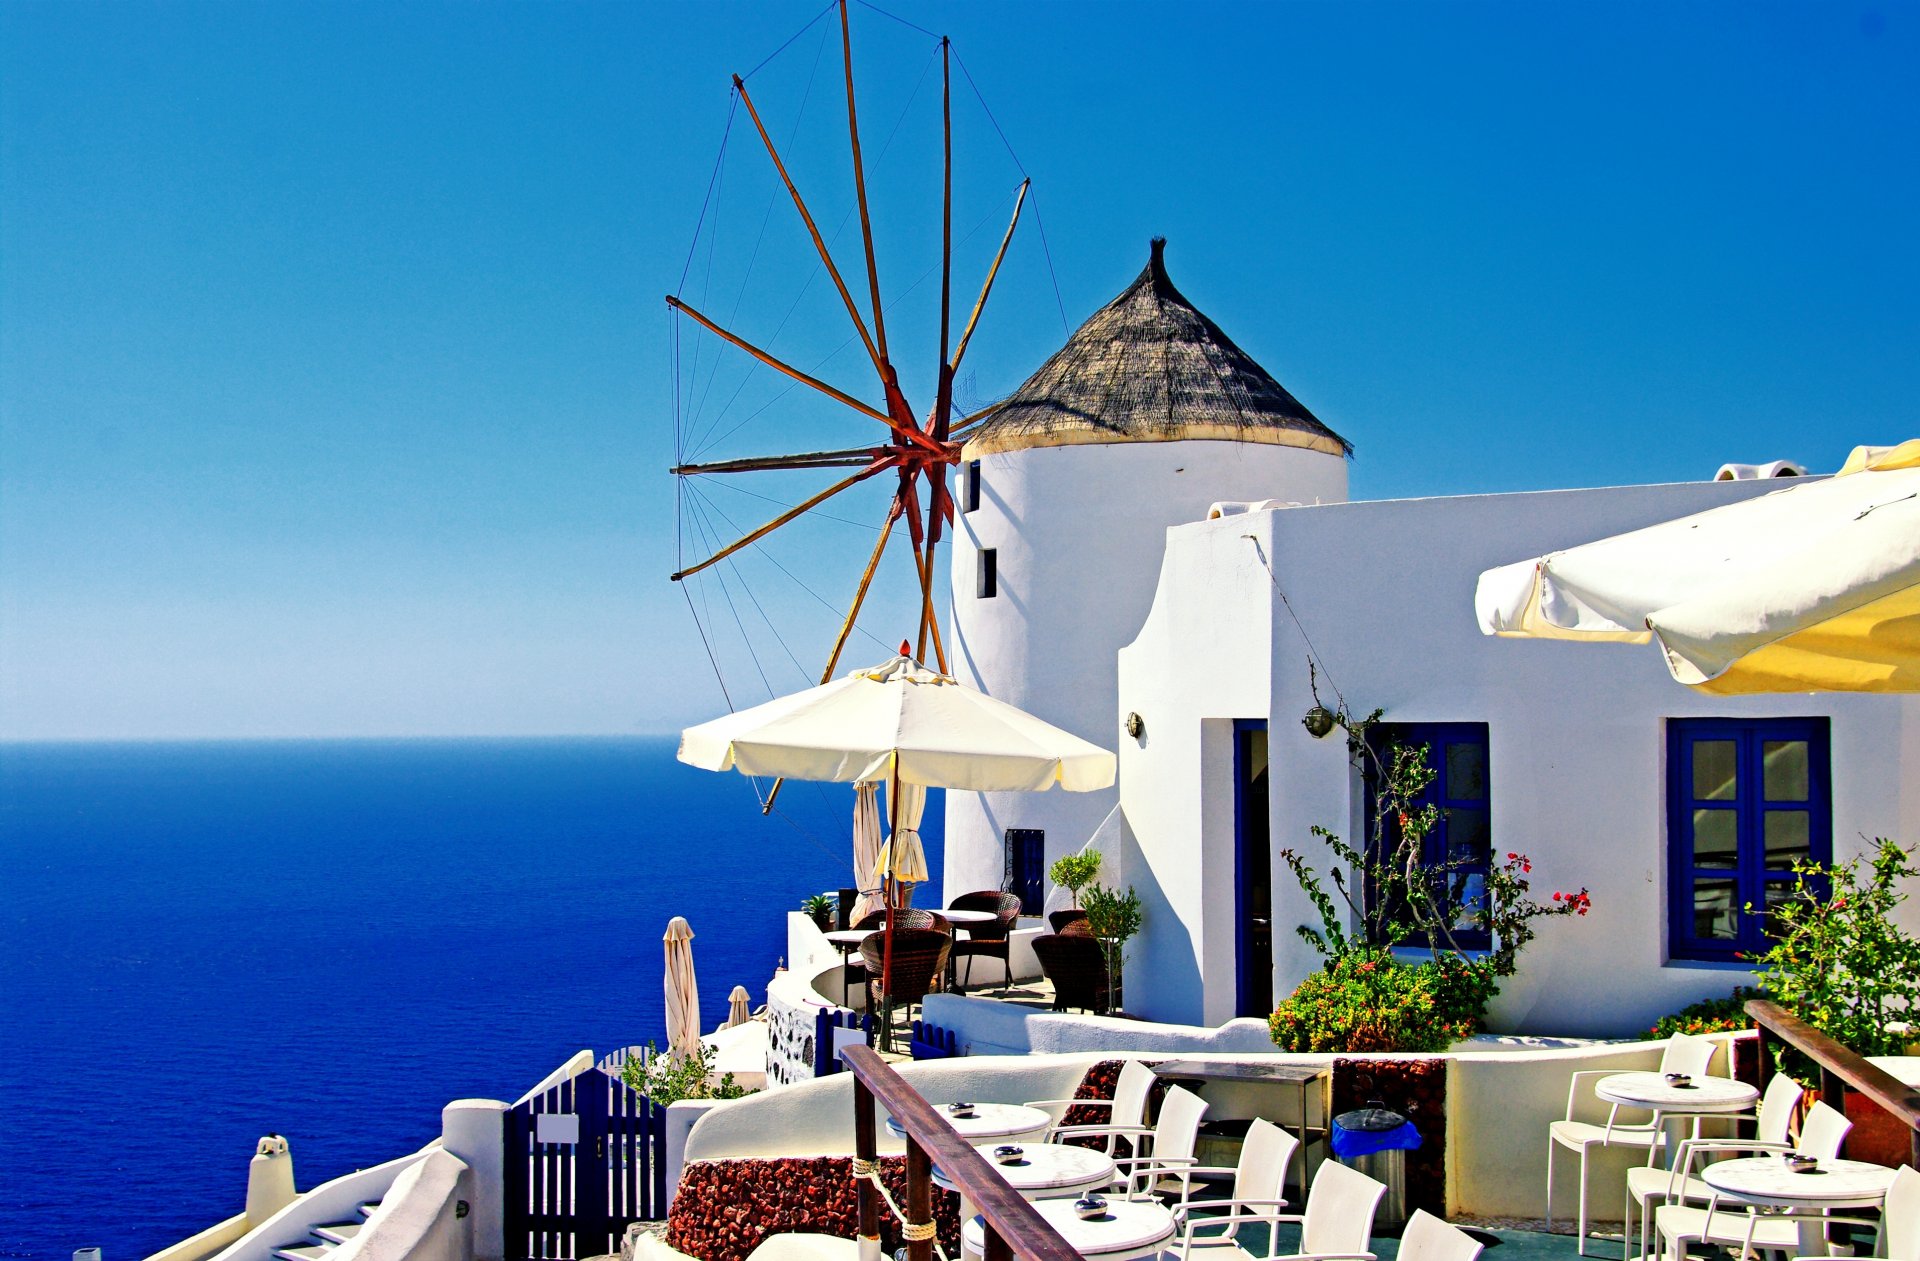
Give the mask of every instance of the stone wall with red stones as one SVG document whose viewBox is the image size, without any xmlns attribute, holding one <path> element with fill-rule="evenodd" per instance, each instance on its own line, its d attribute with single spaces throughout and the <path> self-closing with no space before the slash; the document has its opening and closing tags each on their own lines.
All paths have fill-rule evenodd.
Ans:
<svg viewBox="0 0 1920 1261">
<path fill-rule="evenodd" d="M 857 1236 L 858 1198 L 849 1157 L 718 1160 L 692 1163 L 686 1169 L 668 1219 L 668 1244 L 703 1261 L 742 1261 L 768 1236 L 786 1232 L 828 1234 L 851 1240 Z M 958 1196 L 936 1187 L 933 1192 L 934 1218 L 942 1245 L 950 1256 L 959 1256 Z M 881 1177 L 894 1201 L 905 1206 L 905 1157 L 882 1157 Z M 902 1245 L 898 1220 L 881 1206 L 881 1244 L 886 1255 Z"/>
</svg>

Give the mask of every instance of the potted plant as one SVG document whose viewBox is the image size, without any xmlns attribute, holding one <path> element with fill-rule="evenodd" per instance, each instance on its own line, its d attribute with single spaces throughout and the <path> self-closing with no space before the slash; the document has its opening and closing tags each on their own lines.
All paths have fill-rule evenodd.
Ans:
<svg viewBox="0 0 1920 1261">
<path fill-rule="evenodd" d="M 1095 884 L 1086 887 L 1085 906 L 1088 927 L 1102 943 L 1106 954 L 1111 1005 L 1116 1011 L 1122 1008 L 1122 976 L 1125 943 L 1140 930 L 1142 919 L 1142 902 L 1131 885 L 1122 893 Z"/>
<path fill-rule="evenodd" d="M 823 933 L 832 930 L 837 906 L 837 896 L 829 893 L 816 893 L 804 899 L 799 909 L 810 918 Z"/>
<path fill-rule="evenodd" d="M 1092 884 L 1098 875 L 1102 858 L 1098 851 L 1089 850 L 1063 856 L 1055 861 L 1049 869 L 1049 877 L 1055 885 L 1067 890 L 1073 906 L 1079 908 L 1081 890 Z"/>
</svg>

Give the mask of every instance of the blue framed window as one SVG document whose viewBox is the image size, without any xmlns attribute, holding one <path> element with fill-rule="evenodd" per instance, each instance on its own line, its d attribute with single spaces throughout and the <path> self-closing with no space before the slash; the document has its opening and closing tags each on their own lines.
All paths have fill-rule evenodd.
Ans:
<svg viewBox="0 0 1920 1261">
<path fill-rule="evenodd" d="M 1827 718 L 1739 719 L 1670 719 L 1668 723 L 1668 807 L 1670 956 L 1683 959 L 1730 960 L 1768 948 L 1768 913 L 1790 897 L 1799 879 L 1792 870 L 1794 860 L 1832 861 L 1829 725 Z"/>
<path fill-rule="evenodd" d="M 1042 913 L 1045 896 L 1044 829 L 1007 828 L 1005 832 L 1007 863 L 1005 889 L 1021 897 L 1023 914 L 1038 915 Z"/>
<path fill-rule="evenodd" d="M 1453 929 L 1455 943 L 1466 949 L 1488 949 L 1492 943 L 1482 920 L 1491 861 L 1490 790 L 1487 723 L 1376 723 L 1367 731 L 1371 755 L 1365 761 L 1366 833 L 1370 843 L 1390 852 L 1398 848 L 1400 836 L 1398 820 L 1388 819 L 1376 830 L 1376 808 L 1383 768 L 1390 765 L 1393 746 L 1425 747 L 1427 764 L 1436 772 L 1427 789 L 1410 805 L 1417 809 L 1431 804 L 1439 810 L 1438 824 L 1424 839 L 1422 860 L 1437 895 L 1450 896 L 1461 908 Z M 1409 945 L 1430 945 L 1423 935 L 1407 939 Z"/>
</svg>

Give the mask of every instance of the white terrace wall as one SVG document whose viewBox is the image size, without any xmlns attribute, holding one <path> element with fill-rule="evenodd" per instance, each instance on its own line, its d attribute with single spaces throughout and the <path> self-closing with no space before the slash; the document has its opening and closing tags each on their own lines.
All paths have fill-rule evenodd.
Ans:
<svg viewBox="0 0 1920 1261">
<path fill-rule="evenodd" d="M 1315 824 L 1358 837 L 1363 797 L 1339 736 L 1314 741 L 1299 724 L 1309 706 L 1308 638 L 1321 663 L 1320 696 L 1332 705 L 1337 687 L 1355 714 L 1383 707 L 1388 721 L 1464 721 L 1488 723 L 1493 851 L 1530 853 L 1536 891 L 1590 886 L 1595 907 L 1588 918 L 1548 922 L 1496 1010 L 1497 1028 L 1547 1034 L 1617 1036 L 1645 1029 L 1657 1016 L 1750 979 L 1743 967 L 1670 961 L 1666 947 L 1664 722 L 1676 716 L 1830 716 L 1835 858 L 1846 859 L 1877 835 L 1920 840 L 1920 701 L 1884 696 L 1806 695 L 1715 699 L 1674 684 L 1653 647 L 1502 640 L 1479 634 L 1471 600 L 1480 570 L 1774 489 L 1770 483 L 1719 482 L 1284 508 L 1170 529 L 1158 596 L 1138 639 L 1120 653 L 1117 715 L 1136 710 L 1146 721 L 1143 739 L 1120 741 L 1121 803 L 1130 839 L 1126 875 L 1146 899 L 1145 926 L 1129 957 L 1127 1008 L 1154 1020 L 1217 1025 L 1235 1013 L 1231 720 L 1268 718 L 1276 995 L 1283 996 L 1319 962 L 1290 928 L 1317 920 L 1278 856 L 1287 847 L 1305 853 L 1324 874 L 1330 855 L 1308 830 Z"/>
<path fill-rule="evenodd" d="M 948 664 L 958 678 L 1108 749 L 1121 737 L 1115 711 L 1114 655 L 1136 632 L 1152 603 L 1165 532 L 1170 525 L 1202 518 L 1214 500 L 1273 497 L 1306 503 L 1342 501 L 1347 495 L 1347 463 L 1339 457 L 1290 447 L 1210 440 L 1035 448 L 983 456 L 980 509 L 956 515 L 951 570 L 952 619 Z M 1113 807 L 1116 793 L 949 793 L 947 799 L 943 887 L 948 895 L 1003 887 L 1005 830 L 1010 827 L 1045 829 L 1047 862 L 1081 848 Z M 978 551 L 996 550 L 999 594 L 989 600 L 977 598 Z"/>
</svg>

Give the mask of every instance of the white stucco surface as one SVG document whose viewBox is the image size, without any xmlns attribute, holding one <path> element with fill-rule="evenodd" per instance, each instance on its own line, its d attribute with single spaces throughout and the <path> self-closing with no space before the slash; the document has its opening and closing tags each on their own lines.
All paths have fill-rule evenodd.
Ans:
<svg viewBox="0 0 1920 1261">
<path fill-rule="evenodd" d="M 1666 944 L 1665 723 L 1680 716 L 1830 716 L 1835 858 L 1851 858 L 1873 837 L 1920 835 L 1920 701 L 1884 696 L 1826 695 L 1714 698 L 1677 686 L 1649 648 L 1490 639 L 1476 628 L 1471 600 L 1477 573 L 1491 566 L 1690 513 L 1772 488 L 1768 482 L 1700 483 L 1287 508 L 1189 524 L 1170 531 L 1158 596 L 1136 640 L 1120 652 L 1115 714 L 1141 713 L 1145 737 L 1120 742 L 1120 794 L 1129 838 L 1128 877 L 1146 899 L 1145 925 L 1129 956 L 1127 1007 L 1152 1019 L 1217 1025 L 1235 1010 L 1234 869 L 1230 731 L 1235 718 L 1269 719 L 1275 992 L 1281 998 L 1320 961 L 1290 929 L 1318 919 L 1287 873 L 1278 852 L 1293 847 L 1326 873 L 1330 855 L 1309 830 L 1315 824 L 1357 837 L 1363 797 L 1341 737 L 1313 740 L 1299 724 L 1310 705 L 1308 640 L 1321 665 L 1320 697 L 1361 714 L 1380 706 L 1390 722 L 1456 721 L 1488 723 L 1493 851 L 1530 854 L 1536 893 L 1590 886 L 1592 914 L 1545 923 L 1495 1013 L 1516 1031 L 1619 1036 L 1646 1029 L 1657 1016 L 1750 979 L 1744 967 L 1670 961 Z"/>
<path fill-rule="evenodd" d="M 1305 503 L 1343 501 L 1347 493 L 1347 464 L 1340 457 L 1288 447 L 1208 440 L 1068 446 L 1000 453 L 982 457 L 981 508 L 957 515 L 951 568 L 953 623 L 949 646 L 950 667 L 959 678 L 1107 749 L 1124 739 L 1115 709 L 1114 655 L 1134 635 L 1151 606 L 1167 527 L 1204 517 L 1215 500 L 1280 498 Z M 943 887 L 951 894 L 1003 887 L 1005 828 L 1044 828 L 1048 862 L 1085 844 L 1117 800 L 1112 790 L 1094 793 L 948 793 Z M 976 598 L 979 549 L 997 550 L 998 595 L 991 599 Z"/>
<path fill-rule="evenodd" d="M 1106 1052 L 1109 1056 L 1125 1054 L 1176 1054 L 1201 1053 L 1273 1054 L 1275 1050 L 1264 1020 L 1234 1020 L 1217 1027 L 1164 1024 L 1075 1013 L 1055 1013 L 992 999 L 948 994 L 932 994 L 925 1000 L 924 1019 L 954 1032 L 962 1055 L 1003 1055 Z"/>
</svg>

